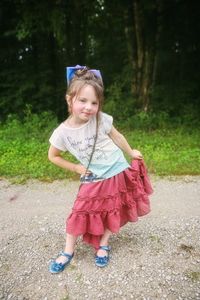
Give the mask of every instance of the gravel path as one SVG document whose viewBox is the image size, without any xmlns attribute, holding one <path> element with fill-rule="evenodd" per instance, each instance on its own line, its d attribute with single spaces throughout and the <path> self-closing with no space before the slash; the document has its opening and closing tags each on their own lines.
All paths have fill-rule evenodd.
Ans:
<svg viewBox="0 0 200 300">
<path fill-rule="evenodd" d="M 118 235 L 113 235 L 111 239 L 112 255 L 109 266 L 103 270 L 95 267 L 93 258 L 94 254 L 93 250 L 79 240 L 77 246 L 74 259 L 69 267 L 59 275 L 51 275 L 48 271 L 48 265 L 51 258 L 63 249 L 65 234 L 65 219 L 71 209 L 78 186 L 78 182 L 62 181 L 56 181 L 52 183 L 43 183 L 32 180 L 24 185 L 12 185 L 7 181 L 1 179 L 0 184 L 1 193 L 0 198 L 1 215 L 0 220 L 1 246 L 0 251 L 0 299 L 23 300 L 36 300 L 111 299 L 136 299 L 141 300 L 170 299 L 200 299 L 200 177 L 158 178 L 153 178 L 154 193 L 151 197 L 152 211 L 149 215 L 142 218 L 135 224 L 130 223 L 123 227 Z"/>
</svg>

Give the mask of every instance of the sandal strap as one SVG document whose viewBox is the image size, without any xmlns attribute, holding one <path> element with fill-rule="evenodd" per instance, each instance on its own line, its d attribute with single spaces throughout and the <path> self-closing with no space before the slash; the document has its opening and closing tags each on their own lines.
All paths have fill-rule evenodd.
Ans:
<svg viewBox="0 0 200 300">
<path fill-rule="evenodd" d="M 98 248 L 106 251 L 110 251 L 111 249 L 111 247 L 109 246 L 101 246 Z"/>
<path fill-rule="evenodd" d="M 70 259 L 72 259 L 74 255 L 74 253 L 70 254 L 66 253 L 62 251 L 59 253 L 59 256 L 64 256 Z"/>
<path fill-rule="evenodd" d="M 103 263 L 105 263 L 109 261 L 109 257 L 107 256 L 102 257 L 96 256 L 95 258 L 96 262 Z"/>
</svg>

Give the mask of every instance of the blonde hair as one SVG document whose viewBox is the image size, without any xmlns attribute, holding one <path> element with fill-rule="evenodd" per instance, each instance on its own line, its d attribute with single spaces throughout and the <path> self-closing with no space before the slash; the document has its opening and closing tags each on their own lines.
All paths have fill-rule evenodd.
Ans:
<svg viewBox="0 0 200 300">
<path fill-rule="evenodd" d="M 89 70 L 91 69 L 85 68 L 76 71 L 74 76 L 70 82 L 67 91 L 68 109 L 68 111 L 71 115 L 72 111 L 71 109 L 72 99 L 79 94 L 81 90 L 84 86 L 89 85 L 93 87 L 97 98 L 99 102 L 99 106 L 98 111 L 100 111 L 102 107 L 104 98 L 104 88 L 102 79 Z"/>
</svg>

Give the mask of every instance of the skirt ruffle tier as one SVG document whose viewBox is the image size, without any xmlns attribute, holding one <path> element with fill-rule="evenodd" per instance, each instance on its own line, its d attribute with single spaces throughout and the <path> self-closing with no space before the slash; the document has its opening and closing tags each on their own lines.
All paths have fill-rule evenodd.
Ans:
<svg viewBox="0 0 200 300">
<path fill-rule="evenodd" d="M 83 241 L 92 245 L 95 249 L 99 248 L 100 239 L 104 233 L 105 229 L 109 229 L 111 232 L 115 233 L 119 232 L 120 227 L 124 225 L 128 222 L 136 222 L 138 218 L 147 214 L 150 212 L 150 202 L 148 197 L 153 191 L 144 162 L 137 160 L 133 160 L 130 167 L 112 178 L 97 182 L 82 184 L 81 185 L 71 213 L 66 222 L 66 232 L 76 236 L 81 235 L 83 236 Z"/>
</svg>

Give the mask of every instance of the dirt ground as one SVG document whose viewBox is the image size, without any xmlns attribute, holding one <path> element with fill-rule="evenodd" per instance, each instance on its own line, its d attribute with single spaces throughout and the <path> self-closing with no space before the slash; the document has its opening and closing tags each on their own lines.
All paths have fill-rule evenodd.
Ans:
<svg viewBox="0 0 200 300">
<path fill-rule="evenodd" d="M 150 198 L 152 209 L 150 214 L 142 218 L 136 223 L 128 223 L 117 235 L 113 235 L 110 243 L 112 247 L 110 264 L 104 269 L 100 269 L 95 266 L 93 249 L 82 243 L 81 239 L 78 241 L 74 258 L 70 266 L 58 275 L 53 275 L 48 272 L 48 266 L 50 259 L 54 257 L 63 249 L 65 237 L 65 219 L 70 212 L 79 183 L 65 180 L 51 183 L 44 183 L 36 181 L 30 181 L 23 185 L 12 184 L 5 180 L 0 180 L 0 233 L 1 237 L 0 258 L 0 299 L 32 300 L 103 299 L 136 299 L 140 300 L 168 299 L 172 300 L 191 299 L 200 299 L 200 176 L 194 177 L 187 176 L 175 178 L 152 178 L 154 193 Z"/>
</svg>

